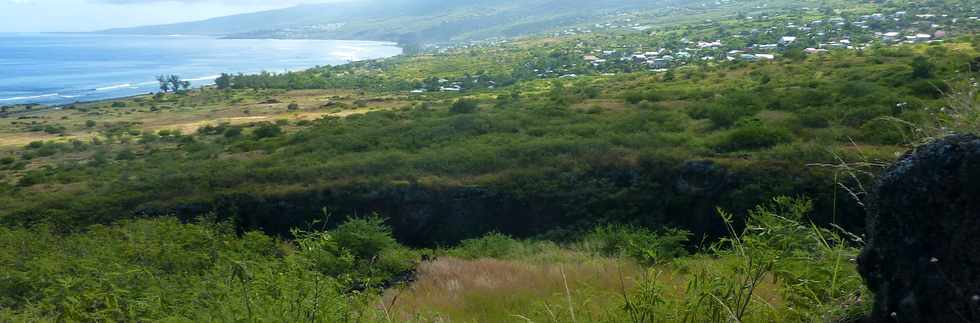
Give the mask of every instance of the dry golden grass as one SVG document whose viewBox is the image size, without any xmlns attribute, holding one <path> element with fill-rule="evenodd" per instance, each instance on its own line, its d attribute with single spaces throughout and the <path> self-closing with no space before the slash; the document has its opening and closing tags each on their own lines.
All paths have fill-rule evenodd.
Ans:
<svg viewBox="0 0 980 323">
<path fill-rule="evenodd" d="M 577 322 L 616 321 L 625 317 L 623 291 L 632 291 L 638 282 L 645 279 L 655 279 L 662 288 L 663 297 L 679 304 L 687 295 L 689 284 L 694 274 L 704 271 L 721 275 L 728 260 L 705 257 L 684 258 L 677 263 L 650 269 L 641 267 L 626 259 L 602 258 L 566 250 L 544 252 L 529 259 L 513 260 L 486 259 L 472 260 L 445 258 L 420 264 L 416 281 L 404 288 L 388 290 L 378 308 L 379 312 L 388 309 L 393 322 L 460 322 L 469 323 L 498 322 L 571 322 L 573 310 Z M 780 317 L 762 308 L 781 308 L 785 305 L 779 291 L 780 285 L 767 278 L 753 293 L 757 310 L 753 317 Z"/>
<path fill-rule="evenodd" d="M 491 259 L 467 260 L 444 258 L 422 264 L 419 268 L 417 281 L 404 289 L 389 291 L 385 296 L 385 304 L 390 304 L 394 319 L 399 321 L 450 322 L 525 322 L 525 318 L 537 321 L 563 321 L 571 317 L 567 297 L 571 296 L 573 307 L 580 322 L 594 321 L 617 309 L 622 299 L 621 290 L 631 288 L 644 272 L 639 266 L 615 259 L 595 258 L 583 261 L 539 263 L 535 261 L 515 261 Z"/>
</svg>

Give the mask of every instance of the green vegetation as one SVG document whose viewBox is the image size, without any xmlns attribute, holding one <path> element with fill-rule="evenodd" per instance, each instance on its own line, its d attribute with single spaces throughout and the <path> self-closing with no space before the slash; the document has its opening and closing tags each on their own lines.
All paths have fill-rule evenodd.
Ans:
<svg viewBox="0 0 980 323">
<path fill-rule="evenodd" d="M 804 50 L 820 42 L 802 37 L 772 59 L 731 57 L 720 48 L 714 60 L 679 52 L 717 38 L 734 48 L 779 41 L 779 36 L 798 32 L 787 24 L 841 15 L 850 21 L 878 10 L 898 11 L 908 4 L 849 4 L 832 1 L 814 9 L 780 2 L 765 10 L 750 4 L 707 5 L 683 18 L 667 17 L 681 8 L 625 15 L 611 9 L 608 26 L 648 18 L 662 23 L 621 25 L 615 32 L 576 32 L 440 49 L 413 48 L 416 54 L 280 74 L 222 75 L 213 87 L 190 91 L 178 76 L 161 76 L 160 94 L 105 102 L 81 103 L 61 108 L 16 106 L 0 114 L 0 321 L 123 321 L 504 322 L 849 322 L 859 320 L 872 306 L 852 261 L 861 245 L 863 222 L 859 190 L 883 166 L 914 145 L 950 133 L 978 132 L 975 73 L 965 68 L 980 61 L 976 38 L 957 25 L 945 42 L 886 45 L 850 23 L 838 30 L 816 23 L 817 31 L 839 39 L 846 31 L 863 49 Z M 664 48 L 677 56 L 672 65 L 635 56 Z M 909 27 L 903 22 L 883 19 L 870 29 Z M 432 37 L 463 38 L 497 28 L 482 26 L 480 30 Z M 555 17 L 573 10 L 562 4 Z"/>
<path fill-rule="evenodd" d="M 110 226 L 89 227 L 84 233 L 65 236 L 43 227 L 31 229 L 0 229 L 0 261 L 4 274 L 0 281 L 0 319 L 7 321 L 40 320 L 75 321 L 189 320 L 194 321 L 280 321 L 284 319 L 329 322 L 349 321 L 356 318 L 365 299 L 343 292 L 351 287 L 352 280 L 333 275 L 335 268 L 326 264 L 326 258 L 342 252 L 350 261 L 366 261 L 337 246 L 330 233 L 305 236 L 287 242 L 255 232 L 238 235 L 228 225 L 184 224 L 172 219 L 126 221 Z M 373 237 L 353 237 L 353 242 L 368 243 Z"/>
<path fill-rule="evenodd" d="M 352 109 L 388 106 L 380 111 L 303 121 L 304 126 L 278 123 L 274 119 L 230 125 L 200 123 L 200 128 L 180 134 L 147 135 L 134 122 L 98 122 L 98 142 L 85 138 L 77 146 L 61 143 L 45 149 L 32 148 L 18 154 L 49 165 L 11 172 L 7 177 L 23 188 L 44 188 L 45 195 L 10 185 L 0 198 L 7 207 L 0 211 L 0 220 L 12 224 L 45 222 L 64 228 L 111 222 L 137 210 L 164 215 L 176 207 L 208 210 L 244 196 L 285 201 L 305 199 L 305 216 L 272 225 L 273 210 L 246 208 L 250 215 L 217 209 L 222 216 L 254 218 L 241 224 L 282 233 L 309 220 L 304 217 L 325 206 L 337 212 L 369 196 L 408 185 L 416 190 L 438 192 L 472 186 L 487 188 L 517 204 L 549 199 L 554 213 L 539 214 L 541 227 L 583 225 L 609 220 L 653 227 L 667 225 L 692 231 L 696 236 L 724 234 L 724 226 L 703 207 L 697 217 L 677 218 L 672 213 L 689 209 L 678 172 L 692 162 L 709 160 L 734 179 L 756 184 L 727 188 L 718 195 L 701 198 L 705 204 L 739 210 L 772 196 L 805 194 L 816 199 L 818 222 L 828 222 L 835 216 L 844 227 L 859 229 L 860 217 L 840 203 L 833 209 L 834 183 L 833 170 L 806 166 L 837 163 L 838 159 L 888 161 L 903 149 L 911 128 L 881 118 L 897 118 L 913 124 L 929 123 L 931 109 L 946 104 L 932 93 L 921 93 L 912 83 L 916 53 L 932 46 L 907 46 L 900 49 L 883 48 L 868 53 L 813 57 L 800 62 L 755 63 L 685 68 L 674 81 L 664 81 L 659 73 L 640 73 L 561 80 L 563 91 L 555 92 L 555 82 L 530 80 L 505 88 L 456 93 L 435 93 L 400 97 L 396 94 L 373 94 L 347 99 Z M 952 76 L 957 66 L 978 55 L 971 49 L 952 43 L 947 55 L 934 57 L 934 84 Z M 227 104 L 251 92 L 205 92 L 179 99 Z M 486 232 L 441 232 L 426 244 L 450 243 Z M 248 109 L 275 109 L 286 114 L 286 104 L 259 96 Z M 338 99 L 319 100 L 323 114 L 346 111 Z M 329 190 L 353 192 L 348 200 L 309 198 Z M 500 220 L 493 226 L 508 233 L 537 231 L 517 228 Z M 109 163 L 85 162 L 85 157 L 95 153 L 110 154 Z M 634 104 L 623 99 L 641 92 L 643 99 Z M 764 75 L 770 80 L 762 85 L 752 77 Z M 582 96 L 575 89 L 593 89 L 599 90 Z M 820 77 L 801 76 L 800 71 L 810 71 Z M 382 212 L 389 217 L 402 217 L 398 212 Z M 73 127 L 85 132 L 87 121 Z M 633 205 L 613 210 L 608 205 Z M 417 65 L 411 58 L 399 64 Z"/>
<path fill-rule="evenodd" d="M 434 299 L 457 291 L 444 289 L 439 296 L 419 292 L 440 272 L 428 266 L 400 299 L 391 299 L 398 287 L 389 290 L 389 297 L 373 293 L 414 268 L 419 254 L 400 245 L 391 237 L 389 228 L 376 218 L 353 219 L 330 231 L 296 231 L 292 240 L 285 241 L 256 232 L 236 234 L 232 226 L 203 219 L 184 224 L 170 218 L 148 220 L 126 220 L 110 226 L 92 226 L 77 234 L 63 235 L 43 226 L 30 229 L 0 229 L 0 265 L 5 273 L 0 282 L 0 318 L 7 320 L 42 319 L 78 321 L 126 320 L 216 320 L 277 321 L 287 318 L 320 322 L 410 320 L 433 318 L 441 303 Z M 642 229 L 618 226 L 602 227 L 565 246 L 539 241 L 520 241 L 498 234 L 464 242 L 458 247 L 436 253 L 472 261 L 457 263 L 458 275 L 492 275 L 490 279 L 506 279 L 508 262 L 567 263 L 560 275 L 536 273 L 533 266 L 512 273 L 519 284 L 541 284 L 520 279 L 564 279 L 564 288 L 557 290 L 561 301 L 545 312 L 547 303 L 526 302 L 502 311 L 473 311 L 456 318 L 485 323 L 518 315 L 534 320 L 568 320 L 571 314 L 597 322 L 666 322 L 686 319 L 714 321 L 847 321 L 865 314 L 869 304 L 860 300 L 866 292 L 850 260 L 858 253 L 845 233 L 819 228 L 804 219 L 812 205 L 808 201 L 782 198 L 750 212 L 746 229 L 688 256 L 679 243 L 688 237 L 678 231 L 659 236 Z M 604 273 L 613 284 L 605 285 L 583 281 L 596 266 L 646 244 L 657 246 L 659 262 L 647 264 L 649 273 L 616 278 L 614 273 Z M 466 293 L 464 305 L 503 310 L 508 298 L 482 298 Z M 591 298 L 603 296 L 603 303 L 614 306 L 588 306 Z M 470 270 L 492 270 L 479 274 Z"/>
</svg>

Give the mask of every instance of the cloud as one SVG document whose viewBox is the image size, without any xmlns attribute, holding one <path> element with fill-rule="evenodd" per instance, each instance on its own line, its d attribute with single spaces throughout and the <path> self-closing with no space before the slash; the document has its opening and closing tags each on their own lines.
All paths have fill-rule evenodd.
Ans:
<svg viewBox="0 0 980 323">
<path fill-rule="evenodd" d="M 174 23 L 200 20 L 229 15 L 287 7 L 307 3 L 329 2 L 334 0 L 270 0 L 266 1 L 252 0 L 0 0 L 0 32 L 78 31 L 92 31 L 112 28 Z"/>
<path fill-rule="evenodd" d="M 90 0 L 93 2 L 109 4 L 129 5 L 134 4 L 172 3 L 191 4 L 220 4 L 233 5 L 256 6 L 284 6 L 308 3 L 339 2 L 336 0 L 332 1 L 328 0 L 279 0 L 275 1 L 261 0 Z M 13 0 L 16 1 L 31 1 L 29 0 Z"/>
</svg>

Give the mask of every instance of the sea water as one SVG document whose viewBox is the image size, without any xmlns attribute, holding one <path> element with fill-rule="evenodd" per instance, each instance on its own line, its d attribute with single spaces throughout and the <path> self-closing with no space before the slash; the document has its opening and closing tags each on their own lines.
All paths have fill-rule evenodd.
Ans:
<svg viewBox="0 0 980 323">
<path fill-rule="evenodd" d="M 400 54 L 402 50 L 391 43 L 366 41 L 221 39 L 212 37 L 175 35 L 165 36 L 87 34 L 22 34 L 0 33 L 0 105 L 29 104 L 65 104 L 123 97 L 159 91 L 158 75 L 179 75 L 196 87 L 211 84 L 222 73 L 246 73 L 295 71 L 320 66 L 341 64 L 353 61 L 388 57 Z"/>
</svg>

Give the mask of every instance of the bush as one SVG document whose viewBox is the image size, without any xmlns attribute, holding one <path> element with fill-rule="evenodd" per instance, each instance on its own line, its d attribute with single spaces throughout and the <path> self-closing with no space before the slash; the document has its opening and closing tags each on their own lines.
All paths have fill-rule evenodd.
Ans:
<svg viewBox="0 0 980 323">
<path fill-rule="evenodd" d="M 290 103 L 287 108 L 287 110 L 292 111 L 299 110 L 300 106 L 296 103 Z"/>
<path fill-rule="evenodd" d="M 241 137 L 242 133 L 242 129 L 239 127 L 228 127 L 224 132 L 223 134 L 225 138 L 236 138 Z"/>
<path fill-rule="evenodd" d="M 86 127 L 88 128 L 92 128 L 96 126 L 97 125 L 96 121 L 92 120 L 87 120 L 85 124 Z"/>
<path fill-rule="evenodd" d="M 254 130 L 252 135 L 257 139 L 273 138 L 274 137 L 280 136 L 283 132 L 281 128 L 278 125 L 270 123 L 263 123 Z"/>
<path fill-rule="evenodd" d="M 723 137 L 720 143 L 716 145 L 717 149 L 721 151 L 728 152 L 744 150 L 753 150 L 769 148 L 792 140 L 792 134 L 787 130 L 783 128 L 768 127 L 761 125 L 750 125 L 752 126 L 743 127 L 733 130 Z"/>
<path fill-rule="evenodd" d="M 43 132 L 50 134 L 63 134 L 66 130 L 67 129 L 63 126 L 59 125 L 48 125 L 43 128 Z"/>
<path fill-rule="evenodd" d="M 509 236 L 497 233 L 491 233 L 481 238 L 464 240 L 455 248 L 449 251 L 448 255 L 459 258 L 466 259 L 474 259 L 487 258 L 504 259 L 513 256 L 521 246 L 521 242 L 514 239 Z"/>
<path fill-rule="evenodd" d="M 631 91 L 626 94 L 624 98 L 626 102 L 630 103 L 631 104 L 637 104 L 645 99 L 645 95 L 642 92 L 638 91 Z"/>
<path fill-rule="evenodd" d="M 609 225 L 596 228 L 583 238 L 581 244 L 585 250 L 604 256 L 627 256 L 644 265 L 654 265 L 666 262 L 678 257 L 687 256 L 686 244 L 691 236 L 690 232 L 676 229 L 665 229 L 659 232 L 655 232 L 644 228 L 625 225 Z"/>
<path fill-rule="evenodd" d="M 314 317 L 322 322 L 346 322 L 359 300 L 356 295 L 344 295 L 336 279 L 311 270 L 301 260 L 306 251 L 260 233 L 237 234 L 227 225 L 182 224 L 178 219 L 124 221 L 110 226 L 92 226 L 77 234 L 59 234 L 42 227 L 31 229 L 0 229 L 0 294 L 0 320 L 16 322 L 45 321 L 89 322 L 176 321 L 215 321 L 226 322 L 299 321 Z"/>
<path fill-rule="evenodd" d="M 159 140 L 160 138 L 161 137 L 157 135 L 152 132 L 148 131 L 144 132 L 140 140 L 140 142 L 145 144 L 148 143 L 153 143 Z"/>
<path fill-rule="evenodd" d="M 917 56 L 913 61 L 911 65 L 913 70 L 912 73 L 912 77 L 918 79 L 927 79 L 932 78 L 935 65 L 930 62 L 928 58 L 921 56 Z"/>
<path fill-rule="evenodd" d="M 871 302 L 853 302 L 867 293 L 861 278 L 849 260 L 857 256 L 858 250 L 849 238 L 858 238 L 846 232 L 819 228 L 807 218 L 813 207 L 813 202 L 807 199 L 776 197 L 772 202 L 749 211 L 744 230 L 740 233 L 733 231 L 731 215 L 721 212 L 733 237 L 722 241 L 716 248 L 723 255 L 735 255 L 744 264 L 758 264 L 760 269 L 768 273 L 778 280 L 784 281 L 787 288 L 781 291 L 784 299 L 797 309 L 800 316 L 791 321 L 816 321 L 820 318 L 835 317 L 841 322 L 863 317 L 868 312 Z M 736 270 L 746 271 L 744 266 Z"/>
<path fill-rule="evenodd" d="M 862 141 L 872 143 L 886 145 L 895 145 L 911 143 L 914 129 L 909 129 L 909 126 L 897 120 L 891 120 L 878 118 L 867 122 L 861 126 L 860 132 Z"/>
<path fill-rule="evenodd" d="M 40 141 L 33 141 L 28 144 L 26 148 L 29 149 L 38 149 L 44 146 L 44 142 Z"/>
<path fill-rule="evenodd" d="M 330 232 L 331 234 L 341 246 L 350 251 L 353 256 L 360 258 L 371 258 L 376 256 L 385 250 L 395 248 L 399 246 L 398 242 L 393 238 L 391 230 L 384 222 L 381 218 L 374 216 L 369 218 L 359 219 L 351 219 Z"/>
<path fill-rule="evenodd" d="M 459 99 L 451 106 L 450 111 L 451 113 L 460 114 L 470 113 L 474 112 L 478 109 L 478 105 L 475 101 L 466 99 Z"/>
<path fill-rule="evenodd" d="M 112 108 L 124 108 L 128 106 L 126 102 L 116 101 L 117 102 L 113 102 L 111 105 Z"/>
<path fill-rule="evenodd" d="M 625 99 L 628 103 L 633 104 L 637 104 L 643 101 L 656 102 L 662 101 L 665 99 L 662 93 L 652 90 L 644 92 L 638 91 L 631 91 L 625 95 Z"/>
<path fill-rule="evenodd" d="M 351 219 L 333 230 L 319 233 L 294 232 L 308 262 L 317 271 L 330 276 L 345 275 L 351 288 L 364 288 L 377 287 L 391 282 L 397 277 L 411 270 L 418 261 L 418 255 L 409 249 L 399 244 L 392 236 L 391 229 L 379 218 L 375 216 L 364 219 Z"/>
<path fill-rule="evenodd" d="M 738 105 L 732 105 L 728 106 L 724 105 L 712 105 L 706 108 L 706 117 L 711 120 L 714 127 L 719 128 L 727 128 L 733 126 L 741 119 L 752 116 L 759 111 L 755 108 L 750 106 Z"/>
<path fill-rule="evenodd" d="M 126 148 L 122 150 L 117 154 L 115 159 L 118 160 L 122 161 L 129 160 L 133 160 L 136 158 L 136 154 L 130 149 Z"/>
<path fill-rule="evenodd" d="M 934 80 L 921 79 L 909 82 L 907 86 L 914 95 L 925 98 L 938 99 L 943 97 L 944 93 L 949 92 L 950 88 L 946 82 Z"/>
<path fill-rule="evenodd" d="M 810 128 L 826 128 L 830 126 L 830 121 L 831 117 L 829 113 L 819 109 L 815 109 L 811 108 L 800 111 L 797 116 L 797 121 L 799 122 L 799 126 Z"/>
</svg>

